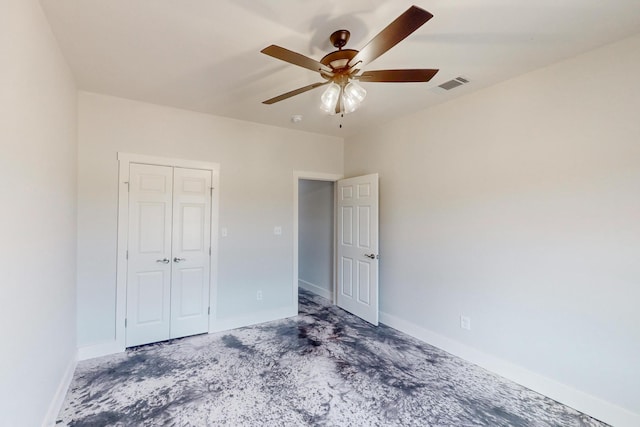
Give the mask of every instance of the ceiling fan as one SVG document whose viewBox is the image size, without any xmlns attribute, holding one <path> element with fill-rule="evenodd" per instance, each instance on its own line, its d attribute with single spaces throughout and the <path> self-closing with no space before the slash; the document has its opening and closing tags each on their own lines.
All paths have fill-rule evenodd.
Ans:
<svg viewBox="0 0 640 427">
<path fill-rule="evenodd" d="M 392 22 L 377 35 L 361 50 L 343 49 L 350 37 L 349 31 L 342 29 L 331 34 L 330 39 L 332 45 L 338 49 L 326 55 L 319 61 L 276 45 L 267 46 L 261 52 L 275 58 L 319 73 L 325 81 L 305 86 L 264 101 L 262 103 L 270 105 L 321 86 L 329 85 L 321 97 L 321 108 L 330 114 L 349 113 L 358 108 L 366 95 L 366 90 L 356 82 L 427 82 L 439 71 L 435 69 L 402 69 L 365 71 L 359 75 L 361 69 L 396 45 L 432 18 L 432 14 L 416 6 L 412 6 Z"/>
</svg>

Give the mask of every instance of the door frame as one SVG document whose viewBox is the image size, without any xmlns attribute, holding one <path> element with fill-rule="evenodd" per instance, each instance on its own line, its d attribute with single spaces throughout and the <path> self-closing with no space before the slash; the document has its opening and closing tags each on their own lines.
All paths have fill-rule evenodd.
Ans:
<svg viewBox="0 0 640 427">
<path fill-rule="evenodd" d="M 298 314 L 298 307 L 299 253 L 299 246 L 298 242 L 299 234 L 299 179 L 309 180 L 334 182 L 334 191 L 333 238 L 333 255 L 334 260 L 333 264 L 332 303 L 335 304 L 336 294 L 336 272 L 337 272 L 335 260 L 336 252 L 336 219 L 335 214 L 336 198 L 335 183 L 339 180 L 344 178 L 344 175 L 340 174 L 325 173 L 308 171 L 293 171 L 293 266 L 292 289 L 292 309 Z"/>
<path fill-rule="evenodd" d="M 129 198 L 129 165 L 133 163 L 206 170 L 212 172 L 211 230 L 210 282 L 209 305 L 211 309 L 209 320 L 208 330 L 212 331 L 216 322 L 217 308 L 215 303 L 217 299 L 218 268 L 218 238 L 219 204 L 220 187 L 219 183 L 220 167 L 218 163 L 172 158 L 168 158 L 122 152 L 118 152 L 118 202 L 117 235 L 116 296 L 115 338 L 116 344 L 122 352 L 126 347 L 125 337 L 126 333 L 125 325 L 126 311 L 127 265 Z"/>
</svg>

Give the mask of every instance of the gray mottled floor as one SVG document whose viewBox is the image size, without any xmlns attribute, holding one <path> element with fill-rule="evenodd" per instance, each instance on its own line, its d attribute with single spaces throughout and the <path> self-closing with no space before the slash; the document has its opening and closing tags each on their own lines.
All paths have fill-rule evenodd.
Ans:
<svg viewBox="0 0 640 427">
<path fill-rule="evenodd" d="M 79 364 L 57 425 L 80 426 L 303 426 L 307 425 L 334 426 L 599 426 L 605 425 L 583 414 L 385 326 L 374 327 L 328 304 L 326 300 L 302 291 L 300 297 L 300 315 L 296 318 L 282 320 L 217 334 L 199 336 L 136 348 L 122 354 L 86 361 Z"/>
</svg>

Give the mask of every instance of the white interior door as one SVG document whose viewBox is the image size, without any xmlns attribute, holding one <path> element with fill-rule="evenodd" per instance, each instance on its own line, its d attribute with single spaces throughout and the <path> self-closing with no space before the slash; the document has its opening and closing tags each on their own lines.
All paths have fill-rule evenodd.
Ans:
<svg viewBox="0 0 640 427">
<path fill-rule="evenodd" d="M 131 164 L 129 186 L 129 231 L 127 286 L 127 322 L 126 347 L 134 346 L 168 339 L 170 331 L 171 244 L 173 167 Z"/>
<path fill-rule="evenodd" d="M 172 268 L 171 303 L 171 329 L 170 337 L 174 338 L 208 332 L 210 253 L 211 183 L 212 177 L 211 171 L 179 168 L 174 168 L 174 174 Z"/>
<path fill-rule="evenodd" d="M 337 305 L 350 312 L 375 325 L 378 324 L 378 201 L 378 174 L 367 175 L 338 181 L 337 214 Z"/>
</svg>

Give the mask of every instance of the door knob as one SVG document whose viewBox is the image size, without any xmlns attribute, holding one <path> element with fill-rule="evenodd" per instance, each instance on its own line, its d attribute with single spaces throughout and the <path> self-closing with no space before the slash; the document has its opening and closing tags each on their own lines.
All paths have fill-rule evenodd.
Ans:
<svg viewBox="0 0 640 427">
<path fill-rule="evenodd" d="M 166 258 L 162 258 L 164 259 L 160 259 L 156 260 L 156 262 L 161 263 L 168 264 L 170 261 L 170 259 Z"/>
<path fill-rule="evenodd" d="M 176 263 L 178 263 L 182 261 L 184 261 L 187 259 L 183 258 L 174 257 L 173 261 Z"/>
<path fill-rule="evenodd" d="M 364 254 L 364 256 L 371 259 L 375 259 L 376 257 L 376 255 L 374 254 Z"/>
</svg>

